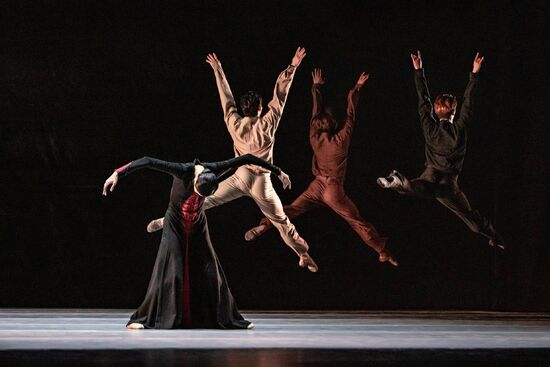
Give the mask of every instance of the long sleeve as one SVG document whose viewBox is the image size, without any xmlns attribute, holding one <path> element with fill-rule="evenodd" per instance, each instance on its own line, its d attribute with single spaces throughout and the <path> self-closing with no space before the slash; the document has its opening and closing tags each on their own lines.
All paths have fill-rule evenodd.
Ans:
<svg viewBox="0 0 550 367">
<path fill-rule="evenodd" d="M 416 89 L 418 97 L 418 112 L 420 116 L 421 124 L 424 132 L 426 133 L 433 127 L 436 122 L 433 116 L 433 107 L 428 88 L 426 78 L 424 73 L 424 69 L 420 69 L 414 71 Z"/>
<path fill-rule="evenodd" d="M 338 138 L 342 140 L 348 139 L 351 135 L 356 115 L 356 110 L 358 103 L 359 98 L 359 94 L 361 86 L 357 83 L 349 92 L 347 98 L 347 104 L 346 115 L 344 123 L 342 127 L 337 134 Z"/>
<path fill-rule="evenodd" d="M 312 91 L 312 114 L 310 122 L 310 132 L 309 134 L 310 138 L 318 134 L 317 133 L 318 127 L 316 123 L 316 117 L 322 112 L 323 106 L 323 101 L 321 89 L 322 85 L 320 84 L 312 84 L 311 93 Z"/>
<path fill-rule="evenodd" d="M 320 84 L 312 84 L 312 90 L 311 88 L 312 96 L 312 114 L 311 119 L 315 118 L 317 115 L 321 113 L 322 108 L 323 104 L 323 100 L 321 90 L 322 85 Z"/>
<path fill-rule="evenodd" d="M 226 171 L 235 169 L 241 166 L 249 164 L 256 165 L 267 169 L 278 176 L 281 172 L 281 169 L 278 167 L 270 163 L 251 154 L 246 154 L 244 155 L 227 160 L 218 162 L 208 163 L 204 163 L 203 165 L 211 170 L 218 175 L 223 175 Z"/>
<path fill-rule="evenodd" d="M 119 178 L 122 178 L 135 171 L 145 168 L 156 170 L 165 173 L 169 174 L 176 177 L 181 177 L 192 170 L 194 166 L 193 163 L 178 163 L 165 161 L 145 156 L 145 157 L 139 159 L 131 162 L 115 170 L 118 174 Z"/>
<path fill-rule="evenodd" d="M 292 83 L 296 68 L 295 66 L 289 65 L 278 77 L 275 86 L 272 100 L 268 104 L 269 111 L 264 115 L 263 120 L 273 126 L 273 130 L 276 130 L 279 122 L 281 118 L 288 94 Z"/>
<path fill-rule="evenodd" d="M 233 95 L 228 82 L 221 65 L 215 68 L 214 71 L 217 86 L 224 115 L 224 120 L 229 129 L 233 125 L 242 118 L 238 115 L 237 108 Z"/>
<path fill-rule="evenodd" d="M 469 81 L 465 90 L 464 95 L 464 100 L 460 112 L 459 116 L 456 122 L 457 126 L 461 128 L 467 126 L 471 120 L 473 116 L 474 95 L 477 89 L 478 83 L 478 73 L 470 73 L 469 77 Z"/>
</svg>

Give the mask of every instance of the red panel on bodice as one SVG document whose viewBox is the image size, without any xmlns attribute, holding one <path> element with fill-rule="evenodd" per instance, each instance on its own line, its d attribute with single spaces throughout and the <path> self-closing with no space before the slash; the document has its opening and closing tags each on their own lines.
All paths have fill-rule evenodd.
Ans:
<svg viewBox="0 0 550 367">
<path fill-rule="evenodd" d="M 185 237 L 183 267 L 184 270 L 182 300 L 183 304 L 182 311 L 182 321 L 184 326 L 188 327 L 192 327 L 191 306 L 190 272 L 189 269 L 189 240 L 190 236 L 193 231 L 195 223 L 200 211 L 202 198 L 196 193 L 194 193 L 186 199 L 181 205 L 182 223 Z"/>
<path fill-rule="evenodd" d="M 189 233 L 193 231 L 193 227 L 196 220 L 199 214 L 199 211 L 202 198 L 196 193 L 194 193 L 186 199 L 182 204 L 181 209 L 181 215 L 182 213 L 184 231 Z"/>
</svg>

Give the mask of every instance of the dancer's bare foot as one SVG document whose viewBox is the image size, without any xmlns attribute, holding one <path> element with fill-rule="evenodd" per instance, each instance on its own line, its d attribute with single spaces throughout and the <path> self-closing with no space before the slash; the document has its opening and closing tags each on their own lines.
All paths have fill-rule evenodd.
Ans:
<svg viewBox="0 0 550 367">
<path fill-rule="evenodd" d="M 144 329 L 144 328 L 143 324 L 139 323 L 132 323 L 127 326 L 128 329 Z"/>
<path fill-rule="evenodd" d="M 317 265 L 307 252 L 305 253 L 300 255 L 299 266 L 302 267 L 307 267 L 310 272 L 316 272 L 318 271 L 318 267 Z"/>
<path fill-rule="evenodd" d="M 388 262 L 392 265 L 397 267 L 398 266 L 398 262 L 396 260 L 388 250 L 384 249 L 379 253 L 379 261 L 382 262 Z"/>
<path fill-rule="evenodd" d="M 253 329 L 255 327 L 254 323 L 251 322 L 247 327 L 247 329 Z"/>
<path fill-rule="evenodd" d="M 267 230 L 267 225 L 260 225 L 251 229 L 245 233 L 245 240 L 247 241 L 251 241 L 253 240 L 262 234 Z"/>
<path fill-rule="evenodd" d="M 150 222 L 147 226 L 147 232 L 151 233 L 159 230 L 163 228 L 164 220 L 164 218 L 160 218 Z"/>
</svg>

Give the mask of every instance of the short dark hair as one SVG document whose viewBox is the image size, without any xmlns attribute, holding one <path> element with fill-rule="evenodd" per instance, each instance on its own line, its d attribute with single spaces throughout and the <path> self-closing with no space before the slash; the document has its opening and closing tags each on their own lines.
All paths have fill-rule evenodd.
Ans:
<svg viewBox="0 0 550 367">
<path fill-rule="evenodd" d="M 451 94 L 443 94 L 436 97 L 434 105 L 434 110 L 439 119 L 447 119 L 451 118 L 451 116 L 455 114 L 457 106 L 457 100 L 455 96 Z"/>
<path fill-rule="evenodd" d="M 218 186 L 218 181 L 217 177 L 213 172 L 208 169 L 204 169 L 198 176 L 195 185 L 196 190 L 201 196 L 206 197 L 213 194 L 217 190 Z"/>
<path fill-rule="evenodd" d="M 262 103 L 262 98 L 257 92 L 253 91 L 249 91 L 240 97 L 240 106 L 244 116 L 252 117 L 257 116 L 259 107 Z"/>
</svg>

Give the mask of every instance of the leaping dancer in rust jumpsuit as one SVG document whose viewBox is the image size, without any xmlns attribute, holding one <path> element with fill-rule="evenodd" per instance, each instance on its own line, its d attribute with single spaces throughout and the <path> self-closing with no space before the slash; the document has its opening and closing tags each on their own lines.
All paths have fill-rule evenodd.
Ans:
<svg viewBox="0 0 550 367">
<path fill-rule="evenodd" d="M 381 237 L 373 225 L 364 220 L 353 201 L 346 195 L 344 186 L 351 136 L 356 117 L 356 107 L 358 102 L 360 90 L 370 75 L 362 73 L 354 86 L 348 93 L 346 114 L 343 124 L 339 126 L 333 114 L 333 109 L 323 103 L 321 89 L 325 82 L 321 69 L 315 69 L 312 73 L 313 83 L 312 87 L 313 103 L 312 117 L 310 123 L 310 143 L 314 153 L 312 165 L 312 172 L 315 177 L 306 190 L 291 204 L 284 207 L 284 211 L 290 219 L 294 218 L 312 209 L 324 206 L 329 207 L 347 222 L 352 227 L 365 243 L 379 254 L 379 262 L 389 262 L 395 266 L 399 264 L 386 248 L 386 238 Z M 263 218 L 258 226 L 248 231 L 245 235 L 245 239 L 251 241 L 273 226 L 267 218 Z"/>
</svg>

